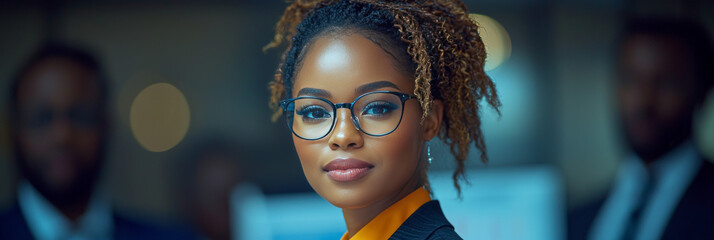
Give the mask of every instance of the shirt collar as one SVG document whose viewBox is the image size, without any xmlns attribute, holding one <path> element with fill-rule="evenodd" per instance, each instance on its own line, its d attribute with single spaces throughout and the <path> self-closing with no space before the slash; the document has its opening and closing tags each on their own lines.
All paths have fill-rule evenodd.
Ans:
<svg viewBox="0 0 714 240">
<path fill-rule="evenodd" d="M 654 178 L 657 185 L 663 179 L 678 178 L 682 175 L 688 175 L 693 173 L 691 169 L 696 169 L 700 160 L 696 146 L 690 139 L 682 143 L 678 146 L 662 157 L 656 160 L 650 164 L 650 168 L 648 171 L 647 167 L 640 157 L 633 153 L 624 161 L 622 166 L 619 171 L 617 177 L 619 181 L 632 182 L 633 184 L 640 185 L 649 178 Z"/>
<path fill-rule="evenodd" d="M 652 163 L 653 173 L 659 176 L 665 177 L 669 173 L 670 175 L 676 173 L 682 172 L 690 168 L 689 166 L 699 161 L 699 155 L 695 144 L 690 140 L 689 140 L 678 147 L 658 160 Z"/>
<path fill-rule="evenodd" d="M 111 210 L 104 194 L 99 193 L 92 197 L 86 212 L 79 219 L 78 224 L 74 225 L 46 199 L 27 181 L 23 181 L 18 188 L 18 197 L 20 208 L 25 218 L 29 228 L 35 238 L 39 240 L 58 239 L 64 239 L 74 237 L 96 239 L 110 239 L 113 231 L 113 220 Z"/>
<path fill-rule="evenodd" d="M 428 192 L 423 188 L 419 188 L 380 213 L 361 229 L 351 238 L 348 238 L 348 234 L 347 232 L 342 236 L 342 240 L 383 239 L 387 239 L 420 207 L 431 200 Z"/>
<path fill-rule="evenodd" d="M 656 239 L 666 223 L 684 192 L 696 174 L 701 162 L 696 145 L 690 140 L 683 143 L 662 157 L 651 163 L 650 171 L 636 154 L 631 154 L 622 164 L 618 172 L 611 194 L 606 201 L 594 224 L 591 234 L 592 239 L 616 239 L 623 233 L 627 218 L 638 200 L 638 196 L 643 192 L 647 181 L 651 181 L 653 187 L 652 194 L 643 211 L 643 216 L 640 229 L 648 229 L 648 231 L 637 231 L 649 235 L 652 239 Z"/>
</svg>

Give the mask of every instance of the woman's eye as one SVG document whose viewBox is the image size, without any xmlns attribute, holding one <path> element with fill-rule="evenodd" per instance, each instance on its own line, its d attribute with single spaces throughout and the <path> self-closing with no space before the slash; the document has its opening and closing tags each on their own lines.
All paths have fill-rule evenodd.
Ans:
<svg viewBox="0 0 714 240">
<path fill-rule="evenodd" d="M 297 111 L 296 114 L 302 116 L 304 120 L 305 119 L 309 120 L 316 119 L 324 119 L 329 118 L 331 117 L 329 112 L 324 108 L 320 106 L 313 105 L 311 106 L 306 106 Z"/>
<path fill-rule="evenodd" d="M 397 109 L 398 107 L 396 104 L 388 102 L 372 102 L 365 106 L 362 112 L 362 115 L 382 116 L 391 112 Z"/>
</svg>

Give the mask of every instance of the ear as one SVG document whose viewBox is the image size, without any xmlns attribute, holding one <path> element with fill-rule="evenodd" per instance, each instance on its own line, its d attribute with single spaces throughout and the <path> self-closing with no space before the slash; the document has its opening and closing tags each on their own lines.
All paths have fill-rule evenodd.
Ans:
<svg viewBox="0 0 714 240">
<path fill-rule="evenodd" d="M 444 108 L 442 100 L 433 100 L 431 105 L 429 114 L 427 116 L 423 121 L 422 126 L 422 135 L 425 141 L 428 141 L 435 137 L 439 132 L 443 118 L 443 114 Z"/>
</svg>

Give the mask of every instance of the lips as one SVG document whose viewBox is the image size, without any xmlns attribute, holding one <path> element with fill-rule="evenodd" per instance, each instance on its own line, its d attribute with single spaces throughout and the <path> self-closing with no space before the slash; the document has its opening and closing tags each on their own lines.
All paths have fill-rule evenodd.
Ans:
<svg viewBox="0 0 714 240">
<path fill-rule="evenodd" d="M 340 182 L 348 182 L 357 180 L 365 176 L 374 166 L 368 163 L 357 159 L 350 158 L 348 159 L 336 159 L 328 163 L 323 169 L 332 180 Z"/>
</svg>

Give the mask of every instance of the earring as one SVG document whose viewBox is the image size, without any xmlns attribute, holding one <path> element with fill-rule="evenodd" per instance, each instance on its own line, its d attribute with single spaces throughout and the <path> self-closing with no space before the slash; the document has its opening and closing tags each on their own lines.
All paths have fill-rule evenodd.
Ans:
<svg viewBox="0 0 714 240">
<path fill-rule="evenodd" d="M 430 144 L 427 144 L 427 155 L 428 163 L 431 164 L 433 160 L 433 157 L 431 155 Z"/>
</svg>

